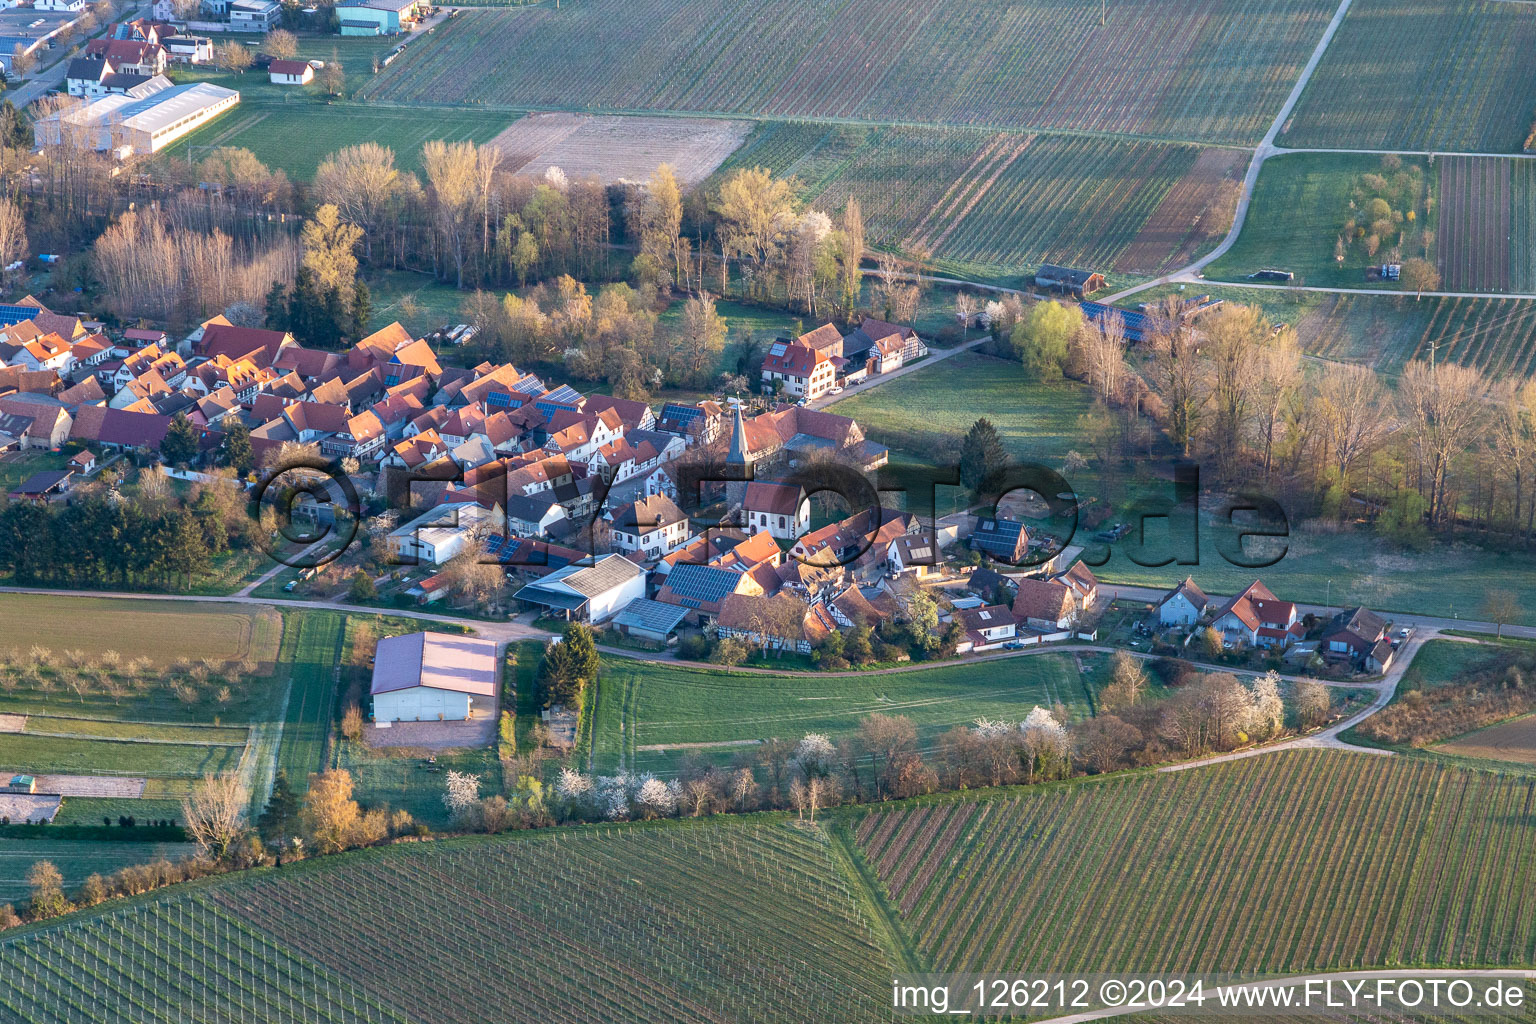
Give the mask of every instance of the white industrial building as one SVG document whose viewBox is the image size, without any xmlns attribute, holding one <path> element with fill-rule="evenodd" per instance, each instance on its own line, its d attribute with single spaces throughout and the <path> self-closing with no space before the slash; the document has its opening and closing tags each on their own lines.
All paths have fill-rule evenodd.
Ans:
<svg viewBox="0 0 1536 1024">
<path fill-rule="evenodd" d="M 240 92 L 204 82 L 165 87 L 157 84 L 168 80 L 159 77 L 125 94 L 111 94 L 45 118 L 34 124 L 35 143 L 41 147 L 69 144 L 100 151 L 110 150 L 120 157 L 151 155 L 239 104 Z"/>
<path fill-rule="evenodd" d="M 382 727 L 394 722 L 431 721 L 465 721 L 473 715 L 476 698 L 482 698 L 482 706 L 489 712 L 494 704 L 498 682 L 497 645 L 494 641 L 434 632 L 423 632 L 382 639 L 377 643 L 371 688 L 374 722 Z"/>
</svg>

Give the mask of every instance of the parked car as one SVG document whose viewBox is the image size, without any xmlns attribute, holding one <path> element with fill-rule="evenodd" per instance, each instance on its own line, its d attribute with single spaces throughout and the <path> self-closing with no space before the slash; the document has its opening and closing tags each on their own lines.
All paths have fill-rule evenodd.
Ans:
<svg viewBox="0 0 1536 1024">
<path fill-rule="evenodd" d="M 829 393 L 833 395 L 843 394 L 844 388 L 841 386 L 837 386 L 830 389 Z"/>
<path fill-rule="evenodd" d="M 284 592 L 291 593 L 296 589 L 298 582 L 297 578 L 288 582 L 283 588 Z"/>
</svg>

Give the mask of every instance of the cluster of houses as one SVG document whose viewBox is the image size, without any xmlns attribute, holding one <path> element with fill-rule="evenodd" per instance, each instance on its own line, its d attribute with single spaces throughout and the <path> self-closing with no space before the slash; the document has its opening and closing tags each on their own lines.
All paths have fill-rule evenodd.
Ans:
<svg viewBox="0 0 1536 1024">
<path fill-rule="evenodd" d="M 929 354 L 926 345 L 912 329 L 866 317 L 857 328 L 845 336 L 833 323 L 827 323 L 795 339 L 780 338 L 773 343 L 762 366 L 760 383 L 763 393 L 788 396 L 796 400 L 810 402 L 872 377 L 895 370 Z"/>
<path fill-rule="evenodd" d="M 1159 626 L 1193 630 L 1204 624 L 1220 633 L 1224 646 L 1234 650 L 1243 647 L 1280 651 L 1303 657 L 1316 653 L 1329 662 L 1346 663 L 1355 669 L 1372 674 L 1386 672 L 1394 661 L 1397 648 L 1390 623 L 1369 609 L 1358 607 L 1342 610 L 1325 624 L 1316 643 L 1303 643 L 1308 632 L 1296 603 L 1279 599 L 1258 579 L 1228 600 L 1216 603 L 1189 577 L 1166 593 L 1155 605 L 1153 614 Z"/>
<path fill-rule="evenodd" d="M 63 80 L 67 94 L 85 101 L 74 107 L 56 111 L 34 122 L 34 143 L 43 148 L 65 145 L 107 152 L 120 159 L 151 155 L 234 108 L 240 102 L 240 92 L 205 82 L 174 84 L 166 74 L 171 63 L 201 64 L 213 59 L 213 44 L 209 38 L 186 33 L 168 22 L 139 19 L 112 25 L 104 37 L 89 41 L 82 55 L 70 61 Z"/>
</svg>

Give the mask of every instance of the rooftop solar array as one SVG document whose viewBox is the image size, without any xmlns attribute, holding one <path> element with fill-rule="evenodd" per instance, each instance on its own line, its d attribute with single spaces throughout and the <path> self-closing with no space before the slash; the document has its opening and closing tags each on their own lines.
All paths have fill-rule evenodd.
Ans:
<svg viewBox="0 0 1536 1024">
<path fill-rule="evenodd" d="M 734 572 L 713 566 L 693 564 L 682 564 L 675 567 L 667 576 L 666 585 L 672 592 L 687 604 L 690 600 L 702 603 L 718 602 L 735 591 L 740 576 Z"/>
<path fill-rule="evenodd" d="M 42 312 L 38 307 L 10 305 L 0 305 L 0 322 L 7 326 L 14 325 L 30 319 Z"/>
</svg>

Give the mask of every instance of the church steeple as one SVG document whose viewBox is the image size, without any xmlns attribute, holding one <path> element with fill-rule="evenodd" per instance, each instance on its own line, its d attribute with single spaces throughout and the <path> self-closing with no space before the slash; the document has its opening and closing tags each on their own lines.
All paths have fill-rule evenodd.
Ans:
<svg viewBox="0 0 1536 1024">
<path fill-rule="evenodd" d="M 732 516 L 741 507 L 745 499 L 747 483 L 752 477 L 753 462 L 747 441 L 745 428 L 740 403 L 734 405 L 734 413 L 729 450 L 726 460 L 726 467 L 740 467 L 727 475 L 739 478 L 726 484 L 726 502 Z"/>
<path fill-rule="evenodd" d="M 741 410 L 741 406 L 738 402 L 734 407 L 734 416 L 729 451 L 726 461 L 727 465 L 749 466 L 753 463 L 747 444 L 744 423 Z"/>
</svg>

